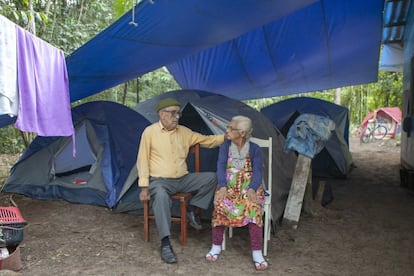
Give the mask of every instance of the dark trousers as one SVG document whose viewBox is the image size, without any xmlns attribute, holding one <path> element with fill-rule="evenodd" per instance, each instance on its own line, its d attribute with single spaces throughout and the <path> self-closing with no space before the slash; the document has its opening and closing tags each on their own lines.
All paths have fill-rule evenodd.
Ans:
<svg viewBox="0 0 414 276">
<path fill-rule="evenodd" d="M 197 207 L 204 209 L 208 208 L 213 197 L 217 183 L 216 173 L 212 172 L 202 172 L 198 173 L 190 173 L 180 178 L 163 178 L 151 177 L 149 186 L 150 198 L 152 204 L 152 208 L 155 218 L 156 225 L 159 237 L 161 239 L 166 236 L 170 236 L 171 218 L 171 212 L 172 202 L 170 195 L 179 192 L 189 192 L 193 194 L 190 204 Z"/>
</svg>

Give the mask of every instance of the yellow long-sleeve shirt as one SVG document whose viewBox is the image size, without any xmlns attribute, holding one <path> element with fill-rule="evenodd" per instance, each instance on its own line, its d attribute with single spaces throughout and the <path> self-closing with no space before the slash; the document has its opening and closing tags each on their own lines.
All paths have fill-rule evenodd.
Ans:
<svg viewBox="0 0 414 276">
<path fill-rule="evenodd" d="M 184 176 L 188 171 L 186 160 L 189 148 L 193 145 L 199 143 L 201 147 L 212 148 L 219 146 L 224 140 L 224 135 L 205 135 L 195 132 L 188 128 L 180 125 L 173 130 L 169 131 L 163 128 L 161 122 L 156 122 L 146 128 L 142 134 L 138 154 L 137 160 L 138 178 L 139 176 L 138 185 L 141 187 L 148 187 L 150 176 L 155 177 L 178 178 Z"/>
</svg>

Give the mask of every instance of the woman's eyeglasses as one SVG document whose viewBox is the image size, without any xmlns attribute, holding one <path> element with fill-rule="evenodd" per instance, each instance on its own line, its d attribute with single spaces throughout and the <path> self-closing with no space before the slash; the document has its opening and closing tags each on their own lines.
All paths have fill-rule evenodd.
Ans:
<svg viewBox="0 0 414 276">
<path fill-rule="evenodd" d="M 229 125 L 226 127 L 227 130 L 232 131 L 242 131 L 240 129 L 234 128 Z"/>
</svg>

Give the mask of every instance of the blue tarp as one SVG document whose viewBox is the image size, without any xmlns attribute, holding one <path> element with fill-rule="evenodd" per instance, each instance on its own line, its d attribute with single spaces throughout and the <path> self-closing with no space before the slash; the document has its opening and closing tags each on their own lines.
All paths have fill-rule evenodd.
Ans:
<svg viewBox="0 0 414 276">
<path fill-rule="evenodd" d="M 71 98 L 72 102 L 102 91 L 166 65 L 183 89 L 195 89 L 206 90 L 240 100 L 270 97 L 373 82 L 377 80 L 378 65 L 382 26 L 383 0 L 327 0 L 323 1 L 307 0 L 285 1 L 227 0 L 187 0 L 177 1 L 158 0 L 140 2 L 136 7 L 71 54 L 67 59 Z"/>
<path fill-rule="evenodd" d="M 183 89 L 194 88 L 217 92 L 233 98 L 242 99 L 262 98 L 308 92 L 376 81 L 381 31 L 381 1 L 319 1 L 280 19 L 247 33 L 240 37 L 181 60 L 168 67 Z"/>
</svg>

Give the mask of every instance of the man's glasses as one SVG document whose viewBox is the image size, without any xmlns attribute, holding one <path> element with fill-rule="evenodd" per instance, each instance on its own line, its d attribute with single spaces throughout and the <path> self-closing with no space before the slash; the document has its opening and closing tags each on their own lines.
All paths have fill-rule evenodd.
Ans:
<svg viewBox="0 0 414 276">
<path fill-rule="evenodd" d="M 181 113 L 180 111 L 172 110 L 168 110 L 164 109 L 163 112 L 165 112 L 170 113 L 172 117 L 176 117 L 177 116 L 181 117 Z"/>
<path fill-rule="evenodd" d="M 232 131 L 242 131 L 240 129 L 234 128 L 229 125 L 225 128 L 227 128 L 227 130 Z"/>
</svg>

